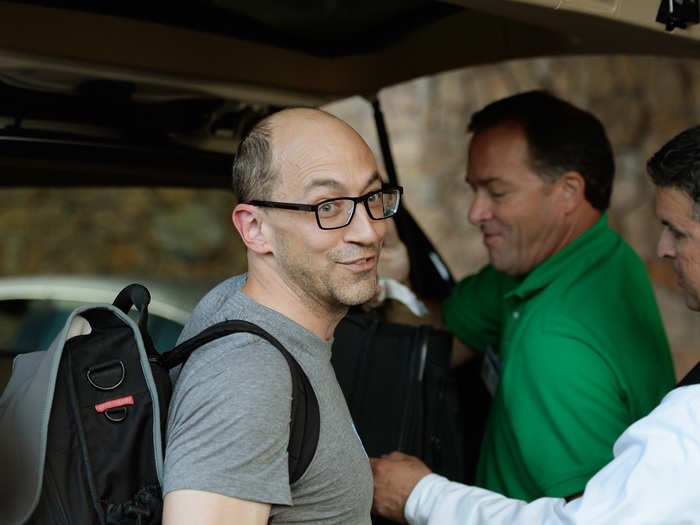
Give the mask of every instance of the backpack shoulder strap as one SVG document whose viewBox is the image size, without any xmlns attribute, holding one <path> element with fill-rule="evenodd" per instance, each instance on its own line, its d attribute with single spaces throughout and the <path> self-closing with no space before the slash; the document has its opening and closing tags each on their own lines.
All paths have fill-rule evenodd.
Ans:
<svg viewBox="0 0 700 525">
<path fill-rule="evenodd" d="M 300 365 L 283 345 L 273 336 L 257 325 L 243 320 L 226 320 L 211 326 L 189 339 L 181 343 L 163 355 L 163 363 L 168 369 L 184 363 L 192 352 L 206 343 L 234 333 L 245 332 L 254 334 L 265 339 L 278 349 L 285 358 L 290 370 L 292 382 L 292 392 L 290 436 L 288 447 L 289 467 L 289 480 L 291 484 L 298 480 L 307 468 L 314 456 L 319 438 L 320 420 L 318 401 L 307 376 Z"/>
</svg>

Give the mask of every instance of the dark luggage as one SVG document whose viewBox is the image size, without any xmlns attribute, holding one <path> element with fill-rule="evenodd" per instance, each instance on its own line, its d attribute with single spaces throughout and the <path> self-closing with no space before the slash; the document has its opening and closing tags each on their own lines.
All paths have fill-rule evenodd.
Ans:
<svg viewBox="0 0 700 525">
<path fill-rule="evenodd" d="M 459 394 L 450 362 L 452 335 L 427 325 L 415 326 L 386 322 L 359 311 L 353 311 L 342 320 L 335 331 L 332 361 L 340 385 L 344 393 L 358 433 L 369 456 L 378 456 L 396 450 L 421 458 L 431 470 L 456 481 L 464 481 L 464 433 Z M 389 523 L 384 519 L 373 516 L 373 524 Z"/>
<path fill-rule="evenodd" d="M 19 355 L 14 365 L 12 376 L 0 401 L 0 524 L 59 524 L 63 525 L 160 524 L 162 511 L 161 490 L 164 432 L 171 389 L 169 370 L 185 361 L 192 351 L 209 341 L 237 332 L 250 332 L 266 339 L 284 355 L 290 367 L 293 389 L 289 452 L 290 480 L 298 479 L 311 461 L 318 441 L 319 420 L 317 399 L 301 367 L 276 339 L 257 326 L 243 321 L 226 321 L 213 326 L 161 356 L 156 352 L 145 329 L 150 298 L 148 291 L 140 285 L 131 285 L 123 290 L 112 305 L 82 306 L 73 312 L 48 351 Z M 139 310 L 138 325 L 126 314 L 133 305 Z"/>
</svg>

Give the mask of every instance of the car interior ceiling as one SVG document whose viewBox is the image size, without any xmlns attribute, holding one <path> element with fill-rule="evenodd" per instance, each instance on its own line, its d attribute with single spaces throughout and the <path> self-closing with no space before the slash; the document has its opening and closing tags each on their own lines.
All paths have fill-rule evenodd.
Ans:
<svg viewBox="0 0 700 525">
<path fill-rule="evenodd" d="M 23 58 L 57 57 L 63 69 L 91 64 L 107 76 L 128 72 L 196 86 L 205 93 L 226 93 L 226 99 L 278 103 L 283 99 L 329 101 L 357 94 L 370 95 L 389 85 L 446 70 L 516 58 L 587 53 L 642 53 L 697 57 L 700 35 L 695 28 L 681 29 L 683 38 L 670 38 L 647 8 L 636 13 L 630 1 L 612 12 L 618 1 L 567 0 L 565 9 L 556 9 L 557 1 L 527 0 L 507 2 L 484 0 L 351 2 L 344 0 L 285 3 L 270 1 L 247 3 L 220 0 L 216 2 L 182 2 L 165 10 L 151 3 L 109 4 L 70 0 L 65 2 L 45 1 L 0 1 L 5 28 L 0 34 L 0 64 Z M 56 65 L 44 62 L 40 67 L 48 70 Z M 236 96 L 244 88 L 246 97 Z"/>
<path fill-rule="evenodd" d="M 403 35 L 463 9 L 452 4 L 427 0 L 386 0 L 379 2 L 368 0 L 349 0 L 290 2 L 263 1 L 257 2 L 242 2 L 234 0 L 219 0 L 211 3 L 199 0 L 173 3 L 166 9 L 156 3 L 104 3 L 81 0 L 55 1 L 45 0 L 16 1 L 20 3 L 123 17 L 180 27 L 288 48 L 319 56 L 334 57 L 373 51 L 401 39 Z"/>
</svg>

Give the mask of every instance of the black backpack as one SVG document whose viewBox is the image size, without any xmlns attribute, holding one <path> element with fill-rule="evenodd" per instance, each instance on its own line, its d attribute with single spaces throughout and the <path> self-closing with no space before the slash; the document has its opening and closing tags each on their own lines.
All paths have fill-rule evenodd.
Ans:
<svg viewBox="0 0 700 525">
<path fill-rule="evenodd" d="M 319 424 L 318 402 L 306 375 L 291 354 L 272 336 L 257 325 L 238 320 L 220 322 L 163 354 L 156 351 L 146 329 L 150 294 L 144 286 L 133 284 L 121 291 L 112 305 L 84 306 L 75 310 L 48 351 L 19 355 L 14 365 L 11 378 L 0 401 L 0 524 L 140 524 L 160 524 L 162 511 L 161 488 L 165 427 L 171 388 L 169 370 L 183 363 L 193 351 L 208 342 L 237 332 L 249 332 L 266 339 L 278 349 L 286 359 L 291 372 L 293 393 L 288 451 L 290 484 L 302 475 L 313 457 L 318 440 Z M 134 305 L 139 313 L 137 324 L 127 314 Z"/>
</svg>

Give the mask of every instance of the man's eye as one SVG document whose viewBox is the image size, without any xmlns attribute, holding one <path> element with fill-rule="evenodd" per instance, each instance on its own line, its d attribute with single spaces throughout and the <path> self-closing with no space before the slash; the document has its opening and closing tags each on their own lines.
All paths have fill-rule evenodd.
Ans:
<svg viewBox="0 0 700 525">
<path fill-rule="evenodd" d="M 378 202 L 380 198 L 380 194 L 379 193 L 375 193 L 375 194 L 370 195 L 367 200 L 368 203 L 371 204 L 376 203 Z"/>
<path fill-rule="evenodd" d="M 675 240 L 679 240 L 683 238 L 683 234 L 674 228 L 669 227 L 668 225 L 666 228 Z"/>
<path fill-rule="evenodd" d="M 335 201 L 329 201 L 331 202 L 326 202 L 322 204 L 318 207 L 318 213 L 325 217 L 331 216 L 339 212 L 339 204 Z"/>
</svg>

